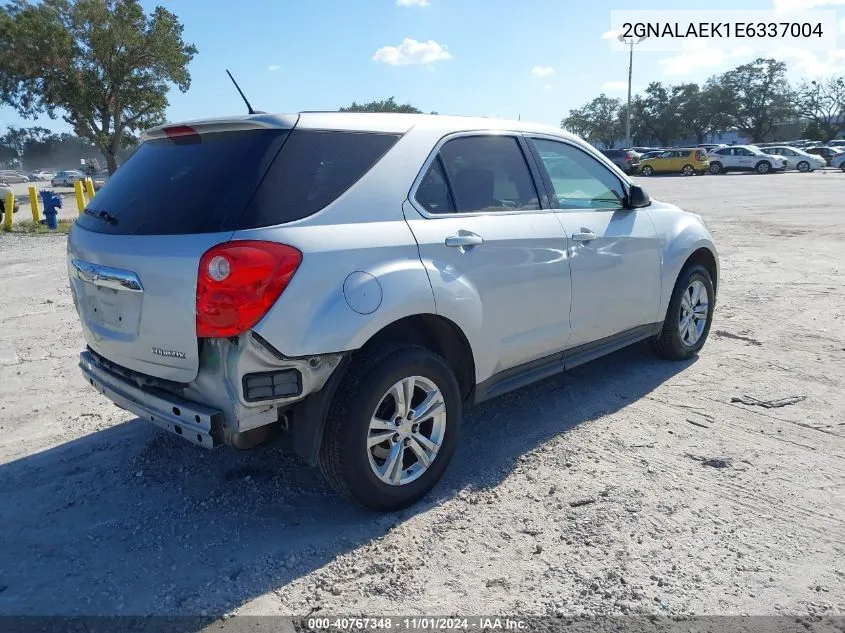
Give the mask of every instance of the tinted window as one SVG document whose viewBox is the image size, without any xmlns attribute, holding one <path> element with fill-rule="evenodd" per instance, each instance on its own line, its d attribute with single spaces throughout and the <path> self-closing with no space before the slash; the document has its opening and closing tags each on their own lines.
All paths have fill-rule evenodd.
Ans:
<svg viewBox="0 0 845 633">
<path fill-rule="evenodd" d="M 611 149 L 609 150 L 602 150 L 602 153 L 607 156 L 611 158 L 617 158 L 622 156 L 624 151 L 620 150 L 615 150 Z"/>
<path fill-rule="evenodd" d="M 289 222 L 312 215 L 334 201 L 366 173 L 398 140 L 399 135 L 362 132 L 307 130 L 293 130 L 278 156 L 272 164 L 258 191 L 238 224 L 238 228 L 253 228 Z"/>
<path fill-rule="evenodd" d="M 454 212 L 454 207 L 439 157 L 434 160 L 417 190 L 415 198 L 418 203 L 430 213 L 438 214 Z"/>
<path fill-rule="evenodd" d="M 85 228 L 99 232 L 146 235 L 203 233 L 274 225 L 305 217 L 321 209 L 338 197 L 365 173 L 397 140 L 398 136 L 340 131 L 282 130 L 250 130 L 221 132 L 145 142 L 96 195 L 85 214 L 78 221 Z M 107 222 L 100 218 L 103 211 L 115 220 Z"/>
<path fill-rule="evenodd" d="M 128 161 L 110 177 L 109 182 L 98 192 L 77 222 L 82 227 L 97 232 L 144 235 L 202 233 L 223 230 L 228 214 L 242 211 L 255 190 L 268 164 L 279 148 L 287 133 L 282 130 L 250 130 L 246 131 L 211 133 L 195 136 L 147 141 L 143 143 Z M 102 217 L 114 219 L 105 222 Z"/>
<path fill-rule="evenodd" d="M 553 206 L 562 209 L 582 209 L 586 208 L 607 209 L 621 208 L 623 206 L 624 190 L 620 181 L 610 170 L 585 152 L 566 143 L 541 139 L 531 139 L 549 176 L 554 190 Z"/>
<path fill-rule="evenodd" d="M 516 139 L 509 136 L 470 136 L 449 140 L 439 152 L 454 200 L 456 212 L 524 210 L 535 210 L 540 208 L 538 195 L 521 149 Z"/>
<path fill-rule="evenodd" d="M 713 151 L 709 152 L 712 154 L 721 155 L 729 155 L 731 150 L 727 149 L 720 149 L 718 150 Z"/>
</svg>

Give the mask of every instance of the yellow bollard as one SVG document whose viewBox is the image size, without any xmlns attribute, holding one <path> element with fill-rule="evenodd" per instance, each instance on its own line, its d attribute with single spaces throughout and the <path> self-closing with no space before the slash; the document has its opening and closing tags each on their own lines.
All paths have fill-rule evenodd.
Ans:
<svg viewBox="0 0 845 633">
<path fill-rule="evenodd" d="M 11 231 L 13 223 L 13 214 L 15 202 L 15 195 L 10 191 L 6 196 L 4 214 L 4 226 L 6 231 Z"/>
<path fill-rule="evenodd" d="M 35 224 L 39 224 L 41 219 L 40 215 L 41 217 L 38 201 L 38 194 L 37 190 L 35 186 L 29 186 L 28 189 L 33 220 Z"/>
<path fill-rule="evenodd" d="M 83 184 L 81 180 L 76 180 L 74 183 L 74 187 L 79 215 L 83 215 L 82 214 L 86 205 L 85 196 L 83 190 Z"/>
<path fill-rule="evenodd" d="M 89 202 L 94 198 L 95 192 L 94 186 L 91 177 L 85 177 L 84 184 Z"/>
</svg>

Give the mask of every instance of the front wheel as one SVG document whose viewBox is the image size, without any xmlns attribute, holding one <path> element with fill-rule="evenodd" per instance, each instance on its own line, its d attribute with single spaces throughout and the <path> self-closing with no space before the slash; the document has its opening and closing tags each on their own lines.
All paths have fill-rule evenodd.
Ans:
<svg viewBox="0 0 845 633">
<path fill-rule="evenodd" d="M 447 468 L 456 447 L 462 418 L 462 403 L 457 379 L 444 359 L 424 347 L 409 345 L 385 345 L 362 353 L 349 368 L 331 404 L 319 457 L 319 463 L 324 476 L 336 491 L 373 510 L 396 511 L 414 504 L 436 485 Z"/>
<path fill-rule="evenodd" d="M 717 162 L 713 162 L 710 166 L 710 173 L 716 175 L 720 174 L 723 170 L 721 163 Z"/>
<path fill-rule="evenodd" d="M 770 172 L 772 167 L 768 161 L 760 161 L 755 168 L 758 173 L 762 174 L 766 174 Z"/>
<path fill-rule="evenodd" d="M 715 303 L 715 295 L 712 279 L 707 269 L 700 265 L 693 265 L 685 268 L 681 273 L 675 285 L 661 332 L 653 340 L 653 346 L 657 353 L 665 358 L 673 360 L 685 360 L 697 354 L 704 345 L 710 330 Z"/>
<path fill-rule="evenodd" d="M 806 161 L 800 161 L 797 165 L 797 170 L 800 172 L 804 173 L 808 172 L 812 169 L 811 168 L 810 164 Z"/>
<path fill-rule="evenodd" d="M 642 176 L 650 176 L 653 174 L 653 170 L 652 166 L 648 165 L 642 167 L 641 172 Z"/>
</svg>

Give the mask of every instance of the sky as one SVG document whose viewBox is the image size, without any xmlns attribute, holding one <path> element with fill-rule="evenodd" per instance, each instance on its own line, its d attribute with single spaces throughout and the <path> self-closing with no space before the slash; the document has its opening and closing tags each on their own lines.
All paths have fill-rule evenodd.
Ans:
<svg viewBox="0 0 845 633">
<path fill-rule="evenodd" d="M 424 111 L 521 119 L 556 125 L 572 110 L 601 93 L 625 99 L 627 88 L 628 54 L 611 50 L 610 11 L 622 9 L 662 9 L 672 6 L 664 0 L 613 1 L 605 0 L 335 0 L 141 0 L 149 11 L 159 3 L 175 13 L 184 25 L 184 39 L 196 45 L 199 51 L 189 67 L 193 85 L 184 95 L 175 89 L 169 95 L 168 122 L 243 113 L 245 108 L 224 71 L 230 68 L 255 109 L 271 112 L 294 112 L 304 110 L 333 110 L 346 105 L 394 96 L 400 103 L 410 103 Z M 673 83 L 701 81 L 760 55 L 747 47 L 723 51 L 703 45 L 688 51 L 634 51 L 632 84 L 635 93 L 654 81 Z M 791 80 L 845 72 L 845 0 L 743 0 L 742 9 L 776 10 L 785 19 L 800 20 L 803 10 L 835 9 L 838 41 L 834 50 L 814 53 L 792 46 L 775 54 L 789 64 Z M 8 108 L 0 108 L 0 130 L 9 125 L 33 125 Z M 714 13 L 737 8 L 737 0 L 708 0 L 705 7 Z M 36 124 L 58 131 L 69 131 L 65 123 L 42 118 Z"/>
</svg>

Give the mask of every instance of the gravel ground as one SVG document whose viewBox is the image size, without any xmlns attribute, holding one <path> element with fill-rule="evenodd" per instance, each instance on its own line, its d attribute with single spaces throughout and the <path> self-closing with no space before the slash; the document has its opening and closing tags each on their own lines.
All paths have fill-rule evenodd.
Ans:
<svg viewBox="0 0 845 633">
<path fill-rule="evenodd" d="M 0 595 L 0 614 L 442 614 L 446 613 L 591 614 L 845 614 L 845 276 L 844 173 L 824 173 L 642 179 L 652 194 L 705 216 L 722 254 L 720 296 L 710 340 L 697 361 L 662 363 L 643 344 L 483 405 L 469 415 L 459 450 L 442 484 L 418 507 L 390 516 L 368 514 L 337 499 L 311 470 L 276 444 L 253 452 L 203 451 L 121 411 L 84 384 L 75 365 L 83 343 L 66 280 L 63 236 L 0 236 Z"/>
</svg>

